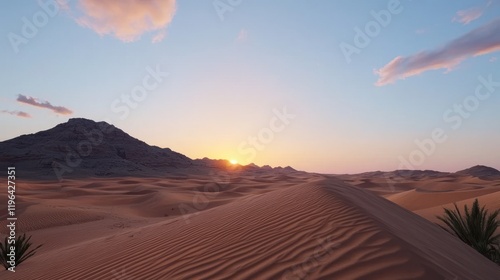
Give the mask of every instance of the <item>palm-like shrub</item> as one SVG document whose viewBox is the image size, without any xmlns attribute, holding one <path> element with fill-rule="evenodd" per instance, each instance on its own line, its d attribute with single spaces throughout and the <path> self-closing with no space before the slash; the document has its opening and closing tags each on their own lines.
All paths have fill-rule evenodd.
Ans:
<svg viewBox="0 0 500 280">
<path fill-rule="evenodd" d="M 464 211 L 463 215 L 455 203 L 454 205 L 456 210 L 444 209 L 445 212 L 443 216 L 437 216 L 438 219 L 445 223 L 447 228 L 440 225 L 441 227 L 450 233 L 455 235 L 464 242 L 486 257 L 495 262 L 500 264 L 500 234 L 495 235 L 496 229 L 500 226 L 500 222 L 497 218 L 500 210 L 497 210 L 492 213 L 488 213 L 484 206 L 480 207 L 477 198 L 473 204 L 470 210 L 466 204 L 464 207 Z"/>
<path fill-rule="evenodd" d="M 42 245 L 38 245 L 35 249 L 29 250 L 32 245 L 30 241 L 31 237 L 30 235 L 27 239 L 25 234 L 16 237 L 15 244 L 8 244 L 8 239 L 6 236 L 3 243 L 4 244 L 0 243 L 0 263 L 5 267 L 6 271 L 10 266 L 8 262 L 10 258 L 8 255 L 11 246 L 15 246 L 15 262 L 17 266 L 24 261 L 35 254 L 36 252 Z"/>
</svg>

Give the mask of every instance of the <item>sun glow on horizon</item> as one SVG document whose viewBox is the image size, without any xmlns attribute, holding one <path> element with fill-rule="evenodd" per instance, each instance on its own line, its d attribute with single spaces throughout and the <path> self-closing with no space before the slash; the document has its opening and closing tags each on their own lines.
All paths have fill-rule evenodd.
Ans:
<svg viewBox="0 0 500 280">
<path fill-rule="evenodd" d="M 228 161 L 233 165 L 239 164 L 238 163 L 238 161 L 234 159 L 232 159 Z"/>
</svg>

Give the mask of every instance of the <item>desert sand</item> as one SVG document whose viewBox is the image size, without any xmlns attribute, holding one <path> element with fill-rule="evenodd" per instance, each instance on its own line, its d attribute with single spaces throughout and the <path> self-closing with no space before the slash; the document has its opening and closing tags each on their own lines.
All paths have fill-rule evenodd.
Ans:
<svg viewBox="0 0 500 280">
<path fill-rule="evenodd" d="M 51 129 L 0 142 L 0 168 L 16 165 L 16 202 L 17 234 L 27 233 L 35 245 L 44 244 L 35 255 L 16 267 L 16 272 L 0 271 L 0 279 L 114 279 L 118 280 L 155 279 L 441 279 L 500 280 L 500 267 L 487 259 L 438 226 L 435 216 L 443 213 L 443 207 L 451 207 L 454 202 L 463 205 L 477 198 L 491 210 L 500 208 L 500 171 L 480 165 L 459 172 L 413 171 L 373 172 L 351 175 L 324 175 L 297 171 L 290 167 L 248 166 L 233 165 L 224 160 L 192 159 L 166 148 L 151 146 L 106 123 L 82 119 L 72 119 Z M 0 238 L 7 234 L 7 191 L 0 193 Z M 92 144 L 90 150 L 81 150 L 82 143 Z"/>
<path fill-rule="evenodd" d="M 20 265 L 14 272 L 0 271 L 0 279 L 364 279 L 499 279 L 500 268 L 431 222 L 436 214 L 440 214 L 443 206 L 455 201 L 468 202 L 476 196 L 490 207 L 499 207 L 498 181 L 485 181 L 470 177 L 455 177 L 456 182 L 444 182 L 435 185 L 436 178 L 422 178 L 400 183 L 391 189 L 384 191 L 383 180 L 372 175 L 370 179 L 363 175 L 341 176 L 330 176 L 300 172 L 254 174 L 248 172 L 231 175 L 223 182 L 211 176 L 202 175 L 176 178 L 133 177 L 67 179 L 61 182 L 29 180 L 18 181 L 18 230 L 32 235 L 34 244 L 44 244 L 35 256 Z M 1 228 L 6 228 L 3 216 Z"/>
</svg>

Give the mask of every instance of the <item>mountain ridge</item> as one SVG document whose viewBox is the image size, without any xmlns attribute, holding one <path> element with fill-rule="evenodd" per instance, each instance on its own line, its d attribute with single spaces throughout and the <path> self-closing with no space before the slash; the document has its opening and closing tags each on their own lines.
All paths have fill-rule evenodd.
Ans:
<svg viewBox="0 0 500 280">
<path fill-rule="evenodd" d="M 50 129 L 31 134 L 26 134 L 0 143 L 0 156 L 2 165 L 16 166 L 24 171 L 30 170 L 41 175 L 49 175 L 53 172 L 59 180 L 64 175 L 78 174 L 85 175 L 126 175 L 130 172 L 137 173 L 151 174 L 169 168 L 184 168 L 192 165 L 191 159 L 168 148 L 160 148 L 156 146 L 151 146 L 144 142 L 131 136 L 120 129 L 105 122 L 98 122 L 81 118 L 73 118 Z"/>
<path fill-rule="evenodd" d="M 252 164 L 246 166 L 232 165 L 226 160 L 204 159 L 192 159 L 169 148 L 162 148 L 152 145 L 132 136 L 120 129 L 103 121 L 98 122 L 83 118 L 71 118 L 67 122 L 59 124 L 49 129 L 30 134 L 26 134 L 0 142 L 0 166 L 5 169 L 9 166 L 14 166 L 23 171 L 25 177 L 55 178 L 61 180 L 66 177 L 91 176 L 158 176 L 180 174 L 197 172 L 206 173 L 206 169 L 228 169 L 241 171 L 248 170 L 268 170 L 267 166 L 262 167 Z M 291 172 L 296 171 L 291 166 L 283 167 L 268 168 L 274 172 Z"/>
<path fill-rule="evenodd" d="M 47 178 L 55 176 L 59 180 L 65 177 L 84 176 L 161 176 L 167 174 L 199 172 L 204 172 L 200 169 L 229 169 L 242 171 L 249 170 L 264 172 L 297 172 L 290 166 L 283 167 L 259 166 L 252 163 L 244 166 L 238 165 L 231 165 L 226 159 L 192 159 L 169 148 L 162 148 L 152 145 L 132 136 L 111 124 L 101 121 L 97 122 L 89 119 L 81 118 L 71 118 L 67 122 L 59 124 L 49 129 L 30 134 L 26 134 L 0 142 L 0 166 L 5 169 L 9 166 L 17 166 L 26 176 Z M 359 173 L 368 175 L 390 177 L 408 177 L 416 178 L 445 176 L 449 175 L 470 176 L 481 178 L 500 178 L 500 171 L 494 168 L 481 165 L 477 165 L 472 167 L 452 173 L 429 170 L 397 170 L 385 172 L 375 171 Z M 192 171 L 187 171 L 191 167 L 195 167 Z"/>
<path fill-rule="evenodd" d="M 492 178 L 492 177 L 496 178 L 500 178 L 500 171 L 494 168 L 488 166 L 480 165 L 475 165 L 475 166 L 462 170 L 455 172 L 455 174 L 466 175 L 467 175 L 480 178 Z"/>
</svg>

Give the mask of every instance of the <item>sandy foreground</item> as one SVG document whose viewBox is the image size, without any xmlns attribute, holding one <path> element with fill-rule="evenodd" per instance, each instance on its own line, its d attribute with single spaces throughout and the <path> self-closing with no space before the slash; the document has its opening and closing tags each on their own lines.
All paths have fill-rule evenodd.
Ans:
<svg viewBox="0 0 500 280">
<path fill-rule="evenodd" d="M 442 213 L 442 206 L 450 207 L 453 202 L 470 203 L 476 197 L 490 209 L 500 208 L 500 182 L 469 177 L 451 178 L 433 178 L 404 182 L 388 187 L 381 178 L 331 176 L 294 172 L 287 174 L 259 174 L 255 176 L 244 175 L 216 179 L 212 176 L 195 176 L 172 178 L 107 178 L 67 179 L 62 182 L 18 180 L 17 185 L 17 201 L 18 232 L 28 232 L 35 244 L 44 244 L 35 256 L 20 265 L 15 272 L 0 271 L 1 279 L 292 279 L 500 279 L 500 268 L 434 224 L 436 215 Z M 1 214 L 6 213 L 6 194 L 1 193 Z M 0 223 L 2 235 L 6 233 L 4 214 Z"/>
</svg>

